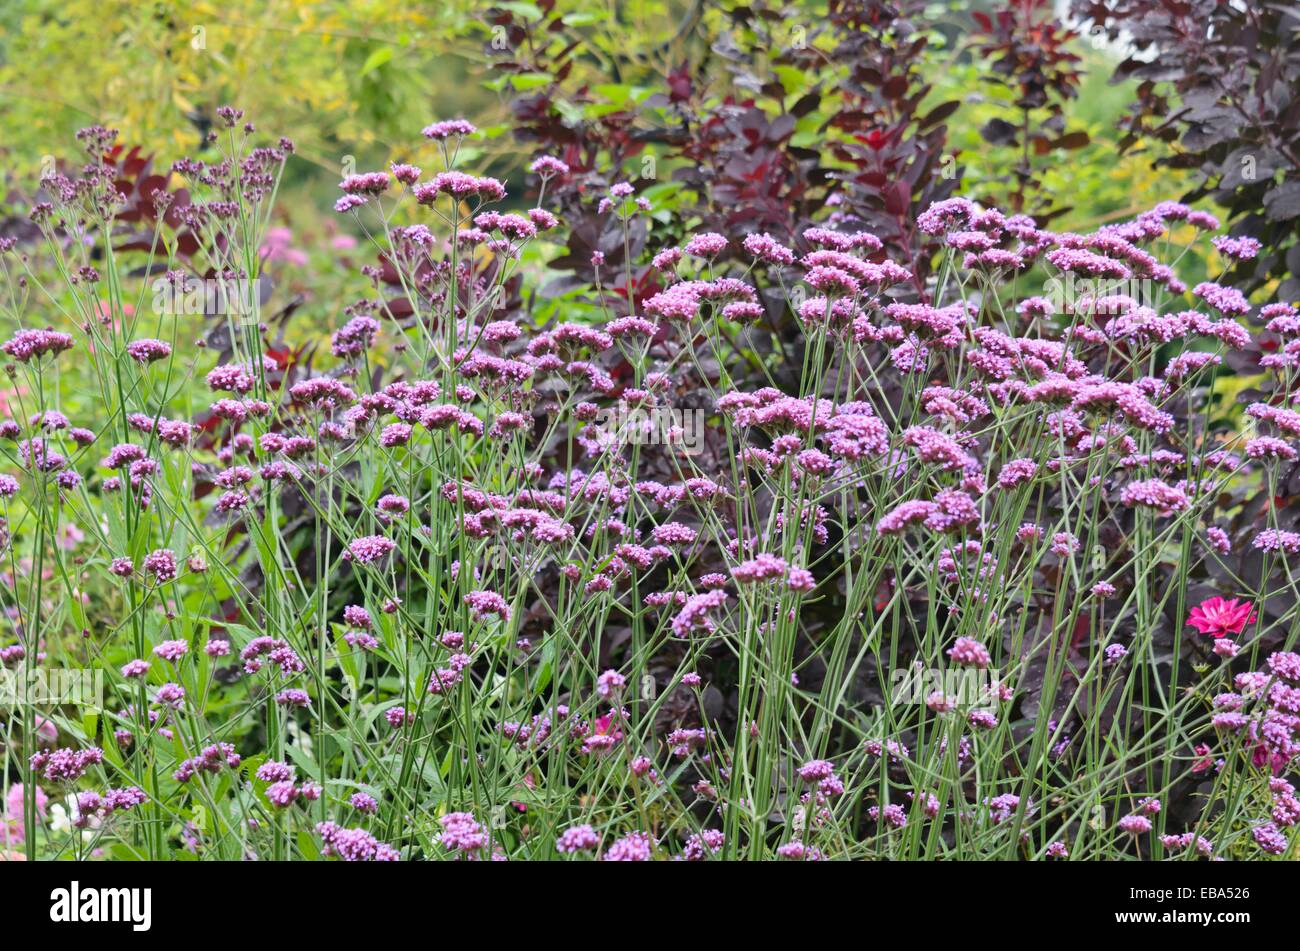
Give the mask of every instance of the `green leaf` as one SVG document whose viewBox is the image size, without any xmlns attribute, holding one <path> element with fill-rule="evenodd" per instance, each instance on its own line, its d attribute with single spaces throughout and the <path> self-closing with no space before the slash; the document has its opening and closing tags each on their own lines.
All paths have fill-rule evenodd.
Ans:
<svg viewBox="0 0 1300 951">
<path fill-rule="evenodd" d="M 126 843 L 122 842 L 116 842 L 108 847 L 108 852 L 114 860 L 121 861 L 141 861 L 146 860 L 146 856 Z"/>
<path fill-rule="evenodd" d="M 305 831 L 300 831 L 297 836 L 297 842 L 299 851 L 304 859 L 309 860 L 315 860 L 320 858 L 320 853 L 318 845 L 314 837 Z"/>
<path fill-rule="evenodd" d="M 632 91 L 630 87 L 624 84 L 616 84 L 608 83 L 593 86 L 592 91 L 608 100 L 609 104 L 621 109 L 628 103 L 632 95 Z"/>
<path fill-rule="evenodd" d="M 367 58 L 364 63 L 360 72 L 360 76 L 364 76 L 392 60 L 393 52 L 391 47 L 387 46 L 383 46 L 374 50 Z"/>
<path fill-rule="evenodd" d="M 543 16 L 541 9 L 533 3 L 523 2 L 519 0 L 508 0 L 495 5 L 531 22 L 535 22 L 541 20 Z"/>
<path fill-rule="evenodd" d="M 548 73 L 534 72 L 512 75 L 509 79 L 510 85 L 518 91 L 526 91 L 547 86 L 553 82 L 553 77 Z"/>
<path fill-rule="evenodd" d="M 310 778 L 320 780 L 320 770 L 313 756 L 306 753 L 299 747 L 291 745 L 286 745 L 285 750 L 290 760 Z"/>
</svg>

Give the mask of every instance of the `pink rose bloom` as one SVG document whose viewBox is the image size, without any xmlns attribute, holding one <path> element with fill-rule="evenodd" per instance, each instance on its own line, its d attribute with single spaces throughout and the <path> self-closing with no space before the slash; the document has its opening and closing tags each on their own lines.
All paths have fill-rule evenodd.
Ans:
<svg viewBox="0 0 1300 951">
<path fill-rule="evenodd" d="M 1219 638 L 1241 633 L 1247 625 L 1256 622 L 1257 616 L 1252 604 L 1235 599 L 1224 599 L 1220 597 L 1213 597 L 1192 608 L 1186 624 L 1195 627 L 1200 633 Z"/>
</svg>

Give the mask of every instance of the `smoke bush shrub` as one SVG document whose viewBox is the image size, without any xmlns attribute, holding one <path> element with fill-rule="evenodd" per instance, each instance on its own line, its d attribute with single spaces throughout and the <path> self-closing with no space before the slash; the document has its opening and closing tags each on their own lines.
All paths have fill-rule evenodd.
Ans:
<svg viewBox="0 0 1300 951">
<path fill-rule="evenodd" d="M 1193 171 L 1196 185 L 1183 200 L 1209 198 L 1225 210 L 1231 235 L 1260 241 L 1259 254 L 1234 258 L 1231 273 L 1234 284 L 1249 291 L 1276 282 L 1279 297 L 1293 301 L 1300 290 L 1300 155 L 1296 145 L 1300 124 L 1295 91 L 1300 82 L 1300 24 L 1294 4 L 1275 2 L 1238 5 L 1201 0 L 1168 3 L 1151 0 L 1125 0 L 1115 3 L 1074 0 L 1070 8 L 1095 34 L 1123 40 L 1131 48 L 1128 57 L 1116 67 L 1114 81 L 1137 79 L 1136 97 L 1123 124 L 1123 151 L 1154 142 L 1178 143 L 1177 153 L 1161 157 L 1157 165 Z"/>
<path fill-rule="evenodd" d="M 440 162 L 347 176 L 337 206 L 374 238 L 373 297 L 340 307 L 327 358 L 282 344 L 261 317 L 259 250 L 289 143 L 261 147 L 237 110 L 223 110 L 216 163 L 177 162 L 189 199 L 177 221 L 156 215 L 149 249 L 121 251 L 108 130 L 87 129 L 82 173 L 42 183 L 52 200 L 33 209 L 51 264 L 7 241 L 3 261 L 14 418 L 2 426 L 7 625 L 0 654 L 7 669 L 89 668 L 105 677 L 103 715 L 67 704 L 27 702 L 7 726 L 5 846 L 28 854 L 301 858 L 655 858 L 1260 857 L 1293 851 L 1300 675 L 1295 565 L 1300 536 L 1285 525 L 1300 419 L 1293 394 L 1300 319 L 1286 302 L 1257 308 L 1230 285 L 1178 281 L 1179 235 L 1207 241 L 1218 222 L 1175 202 L 1088 234 L 1058 233 L 955 197 L 930 205 L 911 224 L 942 249 L 922 282 L 869 232 L 810 227 L 789 239 L 696 232 L 645 262 L 663 288 L 645 299 L 601 293 L 615 277 L 598 250 L 588 263 L 604 320 L 542 324 L 500 317 L 510 288 L 531 282 L 524 247 L 566 237 L 547 201 L 573 172 L 554 156 L 533 163 L 539 203 L 525 214 L 495 212 L 506 186 L 455 166 L 468 123 L 440 122 L 425 129 Z M 800 330 L 798 378 L 778 388 L 758 350 L 758 275 L 781 291 Z M 223 289 L 224 320 L 193 347 L 193 319 L 146 303 L 202 277 Z M 1215 399 L 1227 355 L 1246 356 L 1262 334 L 1280 342 L 1250 368 L 1269 382 L 1242 415 Z M 625 237 L 653 229 L 651 206 L 617 181 L 586 210 Z M 178 255 L 172 228 L 194 235 L 192 254 Z"/>
<path fill-rule="evenodd" d="M 955 99 L 933 104 L 928 72 L 941 66 L 929 47 L 935 26 L 920 0 L 832 0 L 821 18 L 794 4 L 711 4 L 709 29 L 690 30 L 704 9 L 693 6 L 678 32 L 682 48 L 672 43 L 673 66 L 666 76 L 630 65 L 620 82 L 654 91 L 636 103 L 609 98 L 583 67 L 590 50 L 605 48 L 599 27 L 585 29 L 555 3 L 540 3 L 540 18 L 509 7 L 492 11 L 491 20 L 506 38 L 484 49 L 501 78 L 549 76 L 545 86 L 529 82 L 510 98 L 514 134 L 534 155 L 561 158 L 574 173 L 552 185 L 558 209 L 570 226 L 566 252 L 551 264 L 591 281 L 590 253 L 599 250 L 619 269 L 612 278 L 615 289 L 647 297 L 658 290 L 644 261 L 623 281 L 624 233 L 609 218 L 595 215 L 586 196 L 624 179 L 669 193 L 684 213 L 650 230 L 642 219 L 630 223 L 625 247 L 636 255 L 687 240 L 687 223 L 697 216 L 704 229 L 729 238 L 722 259 L 741 258 L 741 241 L 752 232 L 770 233 L 785 242 L 828 217 L 873 231 L 890 255 L 911 270 L 918 288 L 928 269 L 933 244 L 913 226 L 916 216 L 932 202 L 952 195 L 961 172 L 955 156 L 944 154 L 948 120 L 960 105 Z M 725 36 L 718 46 L 687 42 L 686 37 Z M 774 324 L 784 315 L 778 311 L 767 316 Z"/>
</svg>

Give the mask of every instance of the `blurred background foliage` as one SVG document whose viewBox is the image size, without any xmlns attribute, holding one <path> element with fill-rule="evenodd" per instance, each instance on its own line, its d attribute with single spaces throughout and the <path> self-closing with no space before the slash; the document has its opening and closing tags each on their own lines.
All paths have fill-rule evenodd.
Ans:
<svg viewBox="0 0 1300 951">
<path fill-rule="evenodd" d="M 794 156 L 824 148 L 837 129 L 849 146 L 826 163 L 833 178 L 854 166 L 853 141 L 895 116 L 898 99 L 872 104 L 870 87 L 854 105 L 859 128 L 847 127 L 846 87 L 871 85 L 874 67 L 857 46 L 844 53 L 844 38 L 879 31 L 883 44 L 925 39 L 901 64 L 924 99 L 898 121 L 916 138 L 926 113 L 945 111 L 932 159 L 959 194 L 1048 214 L 1052 228 L 1083 228 L 1118 219 L 1192 190 L 1194 173 L 1166 161 L 1179 145 L 1157 138 L 1120 150 L 1121 119 L 1133 101 L 1135 81 L 1111 82 L 1127 51 L 1121 41 L 1095 33 L 1075 36 L 1061 6 L 1042 0 L 956 2 L 801 0 L 780 5 L 684 0 L 574 0 L 486 3 L 464 0 L 398 5 L 376 0 L 340 3 L 299 0 L 187 0 L 144 4 L 111 0 L 12 0 L 0 6 L 0 193 L 19 211 L 50 154 L 69 155 L 75 129 L 95 122 L 121 129 L 120 141 L 156 155 L 161 166 L 186 153 L 202 156 L 202 137 L 220 103 L 239 104 L 264 132 L 291 137 L 299 149 L 287 175 L 279 212 L 297 245 L 326 248 L 351 226 L 331 216 L 338 175 L 350 160 L 359 169 L 383 167 L 388 160 L 432 159 L 417 131 L 434 118 L 465 116 L 484 130 L 465 164 L 509 180 L 515 199 L 525 198 L 523 166 L 545 143 L 520 138 L 521 117 L 543 99 L 548 117 L 571 139 L 622 121 L 633 146 L 615 150 L 596 140 L 597 156 L 621 166 L 609 173 L 646 178 L 637 160 L 649 154 L 664 163 L 646 187 L 661 211 L 691 211 L 707 223 L 708 208 L 693 207 L 676 171 L 702 163 L 673 136 L 702 129 L 713 110 L 750 104 L 772 121 L 791 113 L 795 127 L 781 147 Z M 688 117 L 673 94 L 683 77 L 691 78 Z M 828 194 L 813 187 L 800 199 L 814 204 Z M 848 195 L 870 209 L 873 196 Z M 930 196 L 917 181 L 914 202 Z"/>
<path fill-rule="evenodd" d="M 295 139 L 301 158 L 337 170 L 343 149 L 361 159 L 387 157 L 439 111 L 475 114 L 491 110 L 495 97 L 473 79 L 473 61 L 459 54 L 474 14 L 469 0 L 440 0 L 436 3 L 393 4 L 378 0 L 352 0 L 342 3 L 289 0 L 173 0 L 155 3 L 90 0 L 14 0 L 0 6 L 0 92 L 5 104 L 4 148 L 10 167 L 33 172 L 42 155 L 68 141 L 75 129 L 95 122 L 122 130 L 122 142 L 141 143 L 168 157 L 195 152 L 218 104 L 241 103 L 263 128 Z"/>
</svg>

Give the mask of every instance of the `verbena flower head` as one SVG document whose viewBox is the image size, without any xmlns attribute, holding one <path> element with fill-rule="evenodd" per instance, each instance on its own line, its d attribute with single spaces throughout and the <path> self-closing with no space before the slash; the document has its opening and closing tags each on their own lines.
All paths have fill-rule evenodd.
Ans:
<svg viewBox="0 0 1300 951">
<path fill-rule="evenodd" d="M 423 137 L 437 141 L 443 141 L 455 137 L 464 137 L 472 135 L 477 132 L 477 128 L 471 123 L 463 119 L 451 119 L 438 121 L 425 127 L 422 131 Z"/>
<path fill-rule="evenodd" d="M 562 853 L 572 854 L 577 852 L 594 850 L 599 844 L 599 837 L 591 825 L 585 824 L 568 827 L 556 840 L 556 850 Z"/>
<path fill-rule="evenodd" d="M 10 339 L 0 346 L 0 350 L 22 363 L 48 355 L 57 355 L 72 348 L 74 344 L 73 338 L 68 334 L 48 329 L 43 330 L 19 330 Z"/>
<path fill-rule="evenodd" d="M 377 535 L 371 535 L 356 539 L 349 543 L 344 557 L 364 565 L 375 564 L 396 548 L 396 543 L 386 537 Z"/>
</svg>

